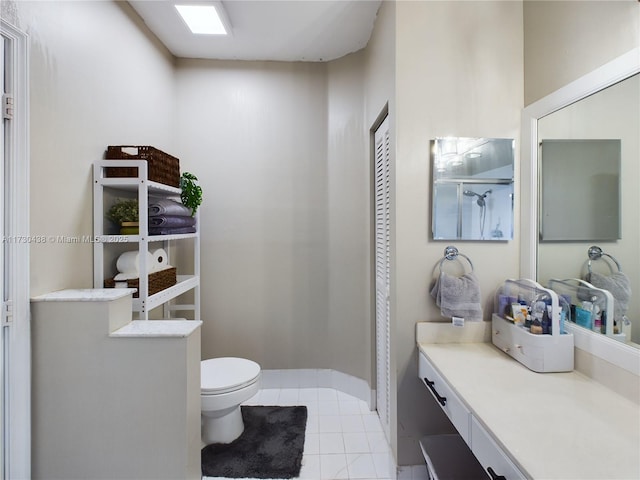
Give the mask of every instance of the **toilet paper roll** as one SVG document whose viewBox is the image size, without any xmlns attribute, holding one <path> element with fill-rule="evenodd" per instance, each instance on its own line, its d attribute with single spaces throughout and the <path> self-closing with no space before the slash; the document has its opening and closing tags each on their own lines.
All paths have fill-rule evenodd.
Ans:
<svg viewBox="0 0 640 480">
<path fill-rule="evenodd" d="M 138 274 L 140 270 L 140 251 L 128 251 L 120 255 L 117 260 L 116 265 L 117 270 L 121 273 L 132 274 Z M 153 264 L 154 259 L 150 252 L 146 252 L 147 256 L 146 260 L 147 264 L 147 268 L 150 268 Z"/>
<path fill-rule="evenodd" d="M 168 260 L 167 253 L 164 249 L 160 248 L 153 251 L 152 255 L 153 259 L 152 264 L 150 271 L 159 271 L 164 269 L 168 267 Z"/>
</svg>

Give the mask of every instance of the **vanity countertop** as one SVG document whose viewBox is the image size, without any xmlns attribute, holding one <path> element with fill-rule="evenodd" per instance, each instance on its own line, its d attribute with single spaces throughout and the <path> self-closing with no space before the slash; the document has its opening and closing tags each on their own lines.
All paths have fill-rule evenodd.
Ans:
<svg viewBox="0 0 640 480">
<path fill-rule="evenodd" d="M 469 343 L 426 343 L 418 343 L 419 351 L 427 357 L 473 414 L 493 436 L 500 446 L 526 475 L 535 479 L 640 479 L 640 406 L 577 371 L 562 373 L 539 373 L 533 372 L 487 342 Z"/>
<path fill-rule="evenodd" d="M 186 337 L 190 335 L 202 325 L 202 321 L 196 320 L 182 320 L 177 319 L 173 320 L 135 320 L 110 334 L 111 337 L 117 337 L 121 338 L 128 337 L 134 337 L 138 338 L 143 337 L 151 338 L 158 337 Z"/>
<path fill-rule="evenodd" d="M 96 302 L 116 300 L 123 297 L 134 294 L 138 289 L 128 288 L 98 288 L 96 289 L 68 289 L 56 291 L 44 294 L 31 298 L 31 302 L 46 302 L 50 301 L 63 302 L 83 302 L 87 301 Z"/>
</svg>

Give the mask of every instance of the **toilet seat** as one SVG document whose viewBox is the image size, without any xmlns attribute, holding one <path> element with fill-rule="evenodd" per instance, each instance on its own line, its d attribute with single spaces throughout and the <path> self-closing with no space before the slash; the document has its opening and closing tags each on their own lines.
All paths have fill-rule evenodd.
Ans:
<svg viewBox="0 0 640 480">
<path fill-rule="evenodd" d="M 250 360 L 241 358 L 231 357 L 222 357 L 220 358 L 214 358 L 201 361 L 201 395 L 216 395 L 230 392 L 241 389 L 256 382 L 260 374 L 260 365 Z"/>
</svg>

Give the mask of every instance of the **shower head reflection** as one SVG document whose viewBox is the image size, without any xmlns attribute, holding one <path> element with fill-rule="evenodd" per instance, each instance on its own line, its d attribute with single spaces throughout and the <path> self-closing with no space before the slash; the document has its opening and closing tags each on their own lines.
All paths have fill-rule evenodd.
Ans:
<svg viewBox="0 0 640 480">
<path fill-rule="evenodd" d="M 486 205 L 485 199 L 488 195 L 492 193 L 492 189 L 490 189 L 481 194 L 477 193 L 470 190 L 464 190 L 463 193 L 466 196 L 471 196 L 469 197 L 477 196 L 478 198 L 476 203 L 481 207 L 485 207 Z"/>
</svg>

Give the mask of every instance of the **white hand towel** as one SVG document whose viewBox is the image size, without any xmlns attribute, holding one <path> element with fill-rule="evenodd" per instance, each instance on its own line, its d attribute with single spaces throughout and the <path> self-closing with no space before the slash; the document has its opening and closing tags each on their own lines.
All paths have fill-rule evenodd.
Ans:
<svg viewBox="0 0 640 480">
<path fill-rule="evenodd" d="M 442 271 L 431 291 L 431 295 L 436 301 L 436 305 L 441 308 L 441 314 L 446 317 L 460 317 L 470 321 L 483 321 L 480 290 L 478 280 L 472 272 L 459 277 L 454 277 Z"/>
<path fill-rule="evenodd" d="M 608 276 L 595 272 L 591 272 L 589 281 L 594 286 L 609 291 L 614 298 L 614 319 L 621 320 L 628 310 L 628 304 L 632 294 L 629 278 L 622 272 L 617 272 Z"/>
</svg>

